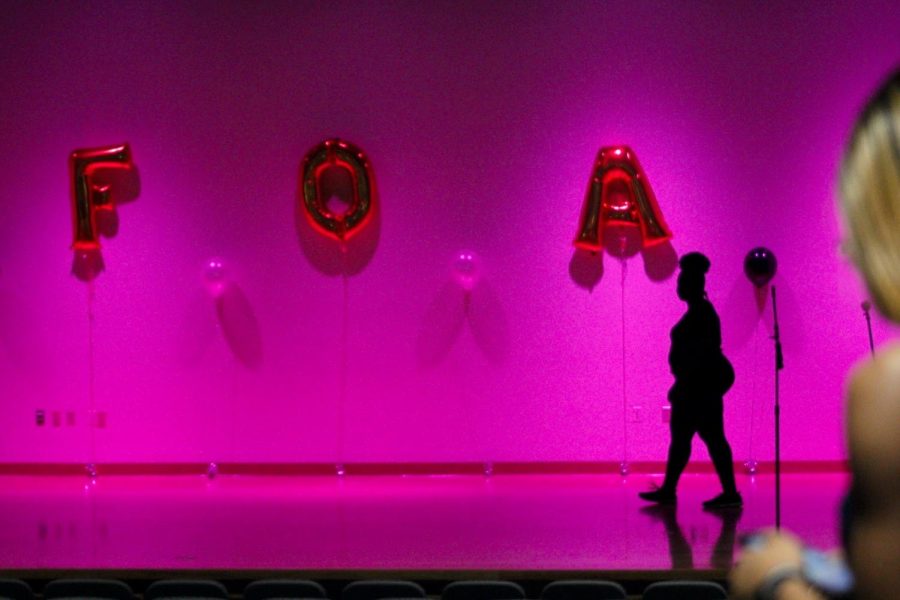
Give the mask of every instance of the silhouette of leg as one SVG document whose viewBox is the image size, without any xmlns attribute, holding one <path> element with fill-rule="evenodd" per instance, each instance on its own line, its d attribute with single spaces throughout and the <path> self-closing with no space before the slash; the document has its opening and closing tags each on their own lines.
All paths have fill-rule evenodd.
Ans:
<svg viewBox="0 0 900 600">
<path fill-rule="evenodd" d="M 699 435 L 706 445 L 725 494 L 737 494 L 733 464 L 733 454 L 725 436 L 724 429 L 722 399 L 717 399 L 709 408 L 700 423 L 698 430 Z"/>
<path fill-rule="evenodd" d="M 693 415 L 689 409 L 673 407 L 670 424 L 671 438 L 668 455 L 665 478 L 661 489 L 674 493 L 681 475 L 690 460 L 692 438 L 696 430 Z"/>
</svg>

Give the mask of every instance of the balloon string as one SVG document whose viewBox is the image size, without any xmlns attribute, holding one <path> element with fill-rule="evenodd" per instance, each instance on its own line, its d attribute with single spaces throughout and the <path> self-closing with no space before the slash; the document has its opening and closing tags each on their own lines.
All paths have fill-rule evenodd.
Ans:
<svg viewBox="0 0 900 600">
<path fill-rule="evenodd" d="M 88 334 L 88 409 L 89 445 L 89 463 L 92 470 L 95 464 L 96 448 L 96 436 L 95 427 L 96 423 L 95 402 L 95 316 L 94 312 L 95 296 L 95 285 L 93 281 L 88 281 L 88 289 L 87 304 Z"/>
<path fill-rule="evenodd" d="M 749 447 L 748 454 L 749 460 L 754 460 L 754 450 L 753 452 L 754 442 L 755 414 L 755 403 L 757 388 L 757 377 L 753 377 L 752 391 L 750 405 Z M 759 354 L 759 329 L 759 320 L 757 322 L 754 339 L 754 369 L 758 372 Z"/>
<path fill-rule="evenodd" d="M 627 381 L 626 372 L 626 331 L 625 327 L 626 323 L 625 308 L 625 284 L 627 269 L 627 264 L 624 256 L 621 260 L 621 283 L 620 287 L 621 327 L 622 367 L 622 389 L 623 423 L 623 465 L 627 464 L 628 456 L 628 438 L 627 415 L 627 394 L 626 385 Z"/>
<path fill-rule="evenodd" d="M 339 390 L 337 413 L 337 449 L 338 471 L 342 473 L 344 469 L 344 461 L 345 441 L 344 437 L 345 421 L 345 406 L 347 398 L 348 378 L 349 330 L 349 284 L 347 246 L 342 244 L 341 248 L 343 265 L 342 270 L 342 287 L 343 299 L 340 341 Z"/>
</svg>

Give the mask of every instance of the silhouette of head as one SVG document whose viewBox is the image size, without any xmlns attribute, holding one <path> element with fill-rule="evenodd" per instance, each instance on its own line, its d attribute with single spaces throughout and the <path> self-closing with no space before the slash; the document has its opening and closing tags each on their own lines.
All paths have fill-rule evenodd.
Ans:
<svg viewBox="0 0 900 600">
<path fill-rule="evenodd" d="M 682 256 L 679 260 L 680 271 L 677 282 L 677 292 L 679 299 L 691 303 L 702 299 L 705 295 L 705 274 L 709 269 L 711 264 L 708 258 L 700 252 L 692 252 Z"/>
</svg>

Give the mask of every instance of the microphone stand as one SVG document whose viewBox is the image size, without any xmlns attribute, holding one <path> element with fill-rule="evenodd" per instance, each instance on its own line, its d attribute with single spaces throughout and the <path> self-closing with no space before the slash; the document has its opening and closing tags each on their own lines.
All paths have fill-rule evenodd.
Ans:
<svg viewBox="0 0 900 600">
<path fill-rule="evenodd" d="M 871 303 L 867 300 L 861 303 L 861 307 L 864 313 L 867 325 L 868 334 L 870 349 L 872 356 L 875 355 L 871 321 L 870 313 Z"/>
<path fill-rule="evenodd" d="M 775 524 L 776 530 L 780 530 L 781 522 L 781 472 L 780 449 L 780 382 L 779 373 L 784 367 L 784 363 L 777 312 L 776 289 L 774 284 L 771 289 L 774 323 L 774 334 L 771 338 L 775 345 L 775 403 L 774 407 L 775 425 Z"/>
</svg>

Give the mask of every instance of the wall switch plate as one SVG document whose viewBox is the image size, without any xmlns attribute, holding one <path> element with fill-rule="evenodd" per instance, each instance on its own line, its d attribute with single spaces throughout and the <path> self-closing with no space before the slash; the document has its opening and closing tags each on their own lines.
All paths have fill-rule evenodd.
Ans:
<svg viewBox="0 0 900 600">
<path fill-rule="evenodd" d="M 635 423 L 641 423 L 643 420 L 643 413 L 641 405 L 632 405 L 630 408 L 630 422 Z"/>
</svg>

